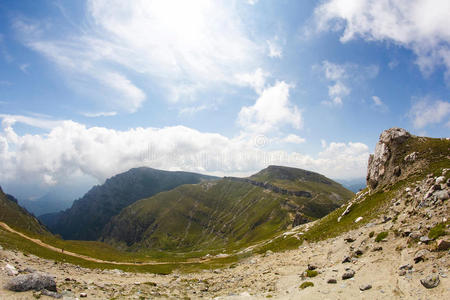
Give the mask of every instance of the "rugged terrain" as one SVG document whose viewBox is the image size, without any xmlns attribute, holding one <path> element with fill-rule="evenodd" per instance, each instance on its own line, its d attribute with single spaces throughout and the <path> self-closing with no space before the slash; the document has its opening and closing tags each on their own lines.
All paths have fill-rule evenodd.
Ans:
<svg viewBox="0 0 450 300">
<path fill-rule="evenodd" d="M 360 192 L 349 202 L 321 219 L 300 225 L 239 252 L 204 256 L 204 271 L 188 272 L 181 266 L 166 275 L 120 271 L 105 264 L 90 268 L 84 268 L 65 262 L 69 256 L 53 260 L 40 258 L 33 255 L 34 248 L 29 248 L 28 254 L 16 249 L 2 236 L 11 235 L 0 228 L 0 244 L 4 249 L 0 250 L 0 285 L 11 285 L 17 273 L 34 274 L 36 270 L 55 276 L 55 285 L 48 286 L 58 291 L 30 291 L 19 293 L 4 289 L 0 289 L 0 298 L 25 299 L 36 297 L 47 298 L 44 294 L 63 297 L 67 299 L 85 296 L 89 299 L 147 299 L 152 298 L 260 299 L 264 298 L 293 299 L 450 299 L 449 261 L 449 219 L 450 163 L 450 140 L 415 137 L 397 128 L 383 132 L 377 146 L 374 156 L 369 160 L 368 177 L 368 188 Z M 237 259 L 218 268 L 211 262 L 227 256 Z"/>
<path fill-rule="evenodd" d="M 227 177 L 213 182 L 205 182 L 194 185 L 184 185 L 167 192 L 160 193 L 150 198 L 141 200 L 127 207 L 117 216 L 112 218 L 110 223 L 106 225 L 101 239 L 113 245 L 120 245 L 134 249 L 158 249 L 176 251 L 184 251 L 216 249 L 231 250 L 268 238 L 291 227 L 322 217 L 348 201 L 354 194 L 335 182 L 319 174 L 299 169 L 276 166 L 269 166 L 268 168 L 248 178 Z"/>
<path fill-rule="evenodd" d="M 40 216 L 40 220 L 55 234 L 59 234 L 65 239 L 88 240 L 97 240 L 104 227 L 109 221 L 111 217 L 116 215 L 124 208 L 140 199 L 152 196 L 160 192 L 170 190 L 181 185 L 198 183 L 204 180 L 216 179 L 213 177 L 199 174 L 186 172 L 175 172 L 165 171 L 142 167 L 133 169 L 115 176 L 109 179 L 102 185 L 94 187 L 80 199 L 74 201 L 72 207 L 62 212 Z"/>
</svg>

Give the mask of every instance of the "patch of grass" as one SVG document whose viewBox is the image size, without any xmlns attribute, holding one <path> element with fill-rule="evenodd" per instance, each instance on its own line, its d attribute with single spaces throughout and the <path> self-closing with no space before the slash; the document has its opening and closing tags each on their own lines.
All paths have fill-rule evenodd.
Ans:
<svg viewBox="0 0 450 300">
<path fill-rule="evenodd" d="M 312 278 L 312 277 L 316 277 L 318 274 L 318 272 L 314 270 L 310 270 L 308 269 L 304 272 L 306 272 L 306 276 Z"/>
<path fill-rule="evenodd" d="M 375 241 L 376 242 L 380 242 L 388 236 L 388 232 L 381 232 L 376 236 Z"/>
<path fill-rule="evenodd" d="M 436 239 L 441 236 L 447 235 L 446 228 L 446 226 L 448 222 L 444 223 L 440 223 L 435 226 L 429 230 L 428 237 L 431 239 Z"/>
<path fill-rule="evenodd" d="M 304 289 L 308 287 L 313 287 L 314 285 L 314 283 L 313 282 L 305 281 L 307 282 L 303 282 L 299 287 L 299 288 Z"/>
<path fill-rule="evenodd" d="M 369 238 L 372 238 L 374 236 L 375 232 L 373 231 L 372 230 L 369 234 Z"/>
</svg>

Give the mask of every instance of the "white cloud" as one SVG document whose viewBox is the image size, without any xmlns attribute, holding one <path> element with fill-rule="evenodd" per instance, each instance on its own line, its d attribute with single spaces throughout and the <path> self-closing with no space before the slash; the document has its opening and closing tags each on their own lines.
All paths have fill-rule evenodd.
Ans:
<svg viewBox="0 0 450 300">
<path fill-rule="evenodd" d="M 256 5 L 254 4 L 258 3 L 259 0 L 247 0 L 247 3 L 250 5 Z"/>
<path fill-rule="evenodd" d="M 28 74 L 28 69 L 30 66 L 31 65 L 26 63 L 24 64 L 19 65 L 19 68 L 23 73 Z"/>
<path fill-rule="evenodd" d="M 362 66 L 355 64 L 345 63 L 347 64 L 339 64 L 330 62 L 325 60 L 320 67 L 318 66 L 313 66 L 314 69 L 319 69 L 323 72 L 324 78 L 332 83 L 332 84 L 328 86 L 328 92 L 329 100 L 321 102 L 330 106 L 341 106 L 343 103 L 343 99 L 351 93 L 351 88 L 347 85 L 351 84 L 359 84 L 364 81 L 376 77 L 378 74 L 379 69 L 377 65 Z"/>
<path fill-rule="evenodd" d="M 260 94 L 264 88 L 265 86 L 266 80 L 270 75 L 270 73 L 266 72 L 260 68 L 258 68 L 252 73 L 247 73 L 234 75 L 239 85 L 249 86 L 253 88 L 254 89 L 256 93 Z"/>
<path fill-rule="evenodd" d="M 266 41 L 268 46 L 269 52 L 269 57 L 274 58 L 282 58 L 282 48 L 279 44 L 276 38 L 273 40 L 268 40 Z"/>
<path fill-rule="evenodd" d="M 242 107 L 239 113 L 238 120 L 239 125 L 247 132 L 267 133 L 278 129 L 283 125 L 290 125 L 299 130 L 302 126 L 302 119 L 301 112 L 296 105 L 293 105 L 289 100 L 289 92 L 290 86 L 283 81 L 281 81 L 270 87 L 264 89 L 257 100 L 254 105 L 250 106 Z"/>
<path fill-rule="evenodd" d="M 450 102 L 439 100 L 433 101 L 429 99 L 422 99 L 414 104 L 409 111 L 409 115 L 412 120 L 414 128 L 421 129 L 425 127 L 430 124 L 435 124 L 443 122 L 449 122 L 448 118 L 450 114 Z"/>
<path fill-rule="evenodd" d="M 122 104 L 132 112 L 139 108 L 146 97 L 142 87 L 144 82 L 151 83 L 166 89 L 169 100 L 178 101 L 187 98 L 192 100 L 192 94 L 220 83 L 235 84 L 234 74 L 247 72 L 255 67 L 255 62 L 263 50 L 258 44 L 249 38 L 240 18 L 233 5 L 228 5 L 228 1 L 182 1 L 168 0 L 123 2 L 118 0 L 89 0 L 86 9 L 86 25 L 81 32 L 70 33 L 61 38 L 53 38 L 42 24 L 19 19 L 15 20 L 15 27 L 21 34 L 25 44 L 46 56 L 67 74 L 71 80 L 88 77 L 100 83 L 106 88 L 120 93 L 122 102 L 131 98 L 131 103 Z M 93 84 L 88 79 L 81 83 L 85 89 Z M 140 85 L 134 78 L 139 78 Z"/>
<path fill-rule="evenodd" d="M 113 116 L 117 115 L 117 112 L 113 111 L 109 112 L 104 112 L 88 113 L 82 113 L 83 116 L 92 118 L 99 117 L 104 117 Z"/>
<path fill-rule="evenodd" d="M 421 0 L 407 0 L 389 1 L 367 0 L 356 1 L 346 0 L 328 0 L 315 9 L 318 30 L 332 30 L 339 31 L 344 29 L 340 40 L 344 43 L 353 39 L 360 37 L 367 41 L 382 41 L 392 42 L 412 50 L 417 56 L 416 62 L 424 74 L 430 74 L 436 66 L 443 65 L 447 68 L 446 77 L 450 81 L 450 30 L 450 19 L 448 13 L 450 9 L 450 2 L 446 0 L 435 1 Z"/>
<path fill-rule="evenodd" d="M 373 102 L 372 106 L 373 108 L 382 112 L 387 112 L 389 110 L 386 104 L 377 96 L 372 96 L 372 98 L 371 98 Z"/>
<path fill-rule="evenodd" d="M 283 142 L 296 144 L 300 144 L 305 142 L 307 140 L 299 136 L 294 134 L 290 134 L 281 140 L 283 141 Z"/>
<path fill-rule="evenodd" d="M 17 134 L 14 129 L 14 122 L 27 122 L 31 124 L 39 125 L 38 120 L 30 121 L 28 117 L 15 116 L 13 122 L 11 117 L 2 115 L 3 129 L 0 133 L 0 182 L 6 185 L 19 181 L 23 186 L 40 184 L 46 186 L 58 184 L 76 175 L 96 178 L 100 183 L 109 177 L 133 167 L 146 166 L 169 170 L 181 170 L 220 175 L 249 175 L 271 164 L 292 166 L 315 171 L 334 178 L 351 178 L 364 176 L 368 155 L 368 149 L 366 145 L 358 143 L 331 143 L 316 157 L 296 152 L 267 150 L 254 143 L 253 139 L 239 137 L 229 138 L 219 134 L 202 132 L 182 126 L 158 128 L 137 128 L 121 131 L 100 127 L 90 127 L 71 121 L 60 122 L 43 134 Z M 300 142 L 301 138 L 289 138 Z"/>
</svg>

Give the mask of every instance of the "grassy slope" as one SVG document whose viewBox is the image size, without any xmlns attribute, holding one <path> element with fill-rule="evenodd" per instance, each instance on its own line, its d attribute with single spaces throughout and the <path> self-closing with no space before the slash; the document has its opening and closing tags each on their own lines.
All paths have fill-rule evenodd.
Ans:
<svg viewBox="0 0 450 300">
<path fill-rule="evenodd" d="M 153 248 L 168 250 L 187 251 L 221 249 L 230 250 L 248 246 L 253 243 L 272 236 L 287 228 L 292 222 L 292 216 L 297 209 L 312 217 L 321 217 L 350 199 L 353 193 L 322 175 L 293 168 L 278 167 L 270 167 L 263 172 L 270 176 L 274 168 L 278 171 L 282 170 L 287 176 L 282 177 L 277 174 L 270 179 L 272 183 L 282 183 L 271 179 L 282 180 L 285 184 L 290 183 L 291 190 L 307 190 L 313 192 L 314 198 L 309 198 L 284 195 L 269 191 L 245 182 L 240 182 L 224 179 L 216 182 L 182 186 L 171 191 L 161 193 L 153 197 L 141 200 L 125 209 L 106 226 L 103 239 L 116 245 L 129 246 L 133 249 Z M 262 180 L 252 176 L 251 179 Z"/>
<path fill-rule="evenodd" d="M 48 235 L 50 234 L 44 226 L 33 216 L 15 202 L 9 199 L 3 192 L 0 187 L 0 221 L 7 223 L 11 227 L 17 230 L 19 230 L 25 233 L 32 234 Z"/>
<path fill-rule="evenodd" d="M 364 201 L 354 204 L 350 213 L 342 218 L 340 222 L 337 222 L 337 218 L 343 213 L 345 207 L 340 208 L 332 212 L 320 220 L 305 233 L 300 240 L 291 236 L 285 238 L 280 237 L 267 244 L 255 250 L 261 253 L 268 250 L 279 251 L 296 248 L 305 240 L 316 241 L 334 237 L 346 232 L 360 227 L 370 222 L 384 212 L 389 202 L 396 193 L 408 185 L 418 180 L 422 180 L 425 176 L 431 173 L 436 176 L 441 175 L 443 168 L 450 168 L 450 141 L 445 139 L 417 137 L 411 137 L 397 150 L 396 155 L 395 164 L 399 165 L 403 164 L 402 159 L 408 154 L 414 151 L 418 152 L 418 158 L 424 161 L 424 167 L 405 179 L 401 180 L 390 186 L 379 189 L 370 195 L 366 197 Z M 364 218 L 361 222 L 354 223 L 354 219 L 361 216 Z M 450 172 L 446 174 L 447 180 L 450 176 Z"/>
</svg>

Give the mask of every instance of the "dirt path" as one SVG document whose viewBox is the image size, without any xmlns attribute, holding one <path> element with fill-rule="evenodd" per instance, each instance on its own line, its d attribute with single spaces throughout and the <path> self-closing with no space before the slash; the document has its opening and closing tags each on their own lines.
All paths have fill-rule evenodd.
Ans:
<svg viewBox="0 0 450 300">
<path fill-rule="evenodd" d="M 203 262 L 207 262 L 213 260 L 213 258 L 198 259 L 194 259 L 189 261 L 175 262 L 157 262 L 155 261 L 138 263 L 128 262 L 122 262 L 102 260 L 84 255 L 65 250 L 55 247 L 44 242 L 39 239 L 32 238 L 18 231 L 17 231 L 10 227 L 4 222 L 0 222 L 0 226 L 7 230 L 20 236 L 38 245 L 46 248 L 50 250 L 89 261 L 99 263 L 119 265 L 138 265 L 142 266 L 147 265 L 154 265 L 177 264 L 190 264 Z"/>
</svg>

